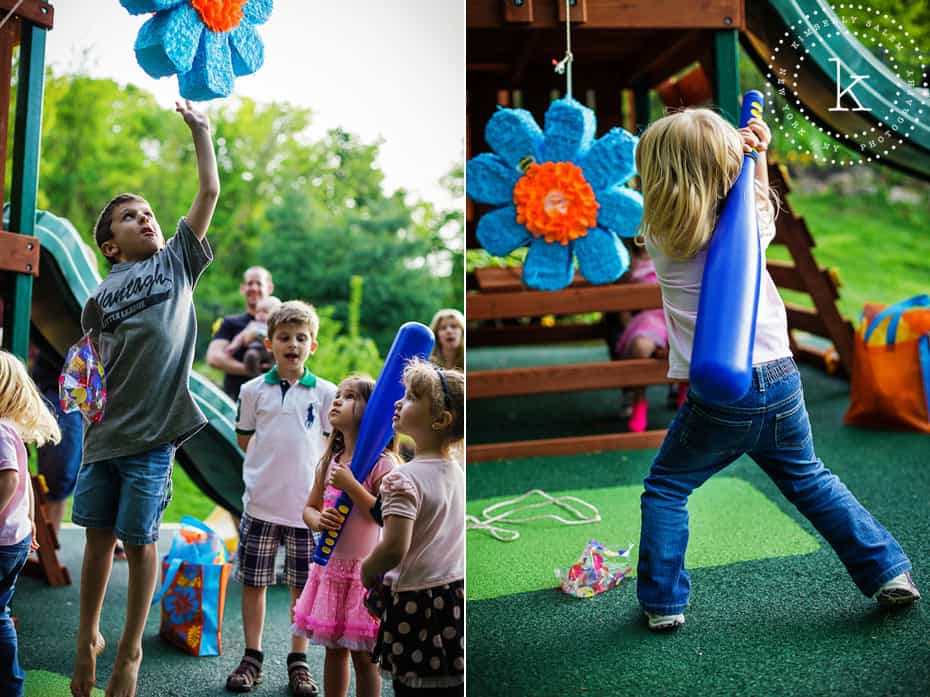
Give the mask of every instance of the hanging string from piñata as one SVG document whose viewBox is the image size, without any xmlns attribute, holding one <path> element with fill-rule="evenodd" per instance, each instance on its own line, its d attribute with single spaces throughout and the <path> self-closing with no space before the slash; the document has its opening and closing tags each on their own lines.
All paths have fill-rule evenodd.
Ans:
<svg viewBox="0 0 930 697">
<path fill-rule="evenodd" d="M 570 7 L 566 0 L 566 55 L 560 62 L 553 61 L 556 72 L 567 75 L 566 96 L 553 102 L 547 110 L 542 130 L 528 111 L 501 107 L 486 124 L 485 137 L 494 153 L 482 153 L 466 162 L 466 192 L 474 201 L 497 207 L 479 219 L 476 232 L 479 244 L 494 256 L 505 256 L 522 247 L 529 247 L 523 267 L 523 282 L 529 287 L 544 290 L 560 290 L 573 282 L 576 258 L 579 272 L 595 285 L 616 281 L 628 268 L 631 259 L 620 237 L 634 237 L 642 215 L 642 195 L 625 185 L 636 173 L 634 155 L 637 138 L 621 128 L 614 128 L 595 141 L 596 119 L 593 111 L 572 99 L 572 65 Z"/>
<path fill-rule="evenodd" d="M 571 13 L 570 4 L 571 0 L 566 0 L 566 52 L 564 57 L 560 61 L 552 60 L 554 69 L 557 74 L 566 74 L 566 99 L 572 99 L 572 69 L 573 55 L 571 49 Z"/>
</svg>

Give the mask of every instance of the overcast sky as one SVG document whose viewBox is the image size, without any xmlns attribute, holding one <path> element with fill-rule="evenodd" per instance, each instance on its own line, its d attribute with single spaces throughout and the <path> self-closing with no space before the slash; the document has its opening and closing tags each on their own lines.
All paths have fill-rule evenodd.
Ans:
<svg viewBox="0 0 930 697">
<path fill-rule="evenodd" d="M 456 163 L 462 161 L 464 144 L 464 3 L 459 0 L 412 0 L 324 2 L 313 0 L 276 0 L 269 20 L 258 28 L 265 47 L 265 65 L 254 74 L 236 79 L 233 93 L 262 102 L 285 100 L 314 110 L 314 135 L 337 126 L 361 136 L 366 143 L 383 138 L 379 160 L 388 193 L 401 187 L 444 208 L 465 205 L 446 194 L 437 181 Z M 159 102 L 169 109 L 178 95 L 177 76 L 155 80 L 144 73 L 135 60 L 133 48 L 138 30 L 149 15 L 132 16 L 115 0 L 51 0 L 55 8 L 55 26 L 47 38 L 47 62 L 64 71 L 89 50 L 90 74 L 137 85 L 153 93 Z"/>
</svg>

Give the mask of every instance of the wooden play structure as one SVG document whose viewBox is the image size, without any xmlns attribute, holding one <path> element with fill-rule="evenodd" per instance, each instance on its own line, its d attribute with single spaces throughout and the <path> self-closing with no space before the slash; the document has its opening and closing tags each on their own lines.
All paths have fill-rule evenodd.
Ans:
<svg viewBox="0 0 930 697">
<path fill-rule="evenodd" d="M 46 34 L 53 27 L 54 11 L 52 5 L 41 0 L 0 0 L 0 114 L 10 114 L 12 74 L 14 50 L 19 46 L 15 120 L 11 141 L 7 118 L 0 119 L 0 207 L 7 202 L 7 193 L 3 188 L 8 149 L 13 146 L 11 187 L 8 195 L 9 211 L 9 230 L 0 230 L 0 331 L 3 347 L 26 361 L 29 348 L 33 279 L 39 275 L 40 244 L 37 237 L 33 236 L 35 226 L 44 81 Z M 68 571 L 57 559 L 58 540 L 44 512 L 44 481 L 33 477 L 33 488 L 36 495 L 36 537 L 40 545 L 38 562 L 29 562 L 26 571 L 44 576 L 51 585 L 70 585 Z"/>
<path fill-rule="evenodd" d="M 655 92 L 667 107 L 714 103 L 734 122 L 739 110 L 738 44 L 741 32 L 747 32 L 747 7 L 743 0 L 714 0 L 698 3 L 683 0 L 570 0 L 574 67 L 573 96 L 597 112 L 598 136 L 616 125 L 638 134 L 648 122 L 650 92 Z M 467 158 L 491 150 L 484 139 L 484 126 L 498 106 L 527 108 L 540 123 L 550 101 L 563 95 L 564 78 L 554 73 L 551 64 L 565 54 L 565 0 L 468 0 L 466 4 L 467 118 Z M 578 275 L 570 287 L 557 291 L 526 290 L 518 268 L 482 268 L 469 276 L 466 303 L 469 347 L 556 342 L 606 337 L 604 324 L 542 326 L 522 319 L 596 312 L 632 311 L 662 307 L 659 286 L 621 282 L 594 287 Z M 787 201 L 788 181 L 784 171 L 773 165 L 769 174 L 784 203 L 774 244 L 786 245 L 794 262 L 768 262 L 768 270 L 779 287 L 807 293 L 813 298 L 814 311 L 788 304 L 789 328 L 829 339 L 834 348 L 827 351 L 801 346 L 791 337 L 797 357 L 850 374 L 853 328 L 836 310 L 837 282 L 835 274 L 818 267 L 810 251 L 814 242 L 802 219 L 793 213 Z M 643 359 L 468 372 L 468 401 L 555 392 L 640 386 L 666 382 L 667 360 Z M 666 431 L 653 431 L 468 445 L 467 461 L 637 448 L 659 447 Z M 486 209 L 469 201 L 467 212 L 468 247 L 477 247 L 475 225 Z"/>
</svg>

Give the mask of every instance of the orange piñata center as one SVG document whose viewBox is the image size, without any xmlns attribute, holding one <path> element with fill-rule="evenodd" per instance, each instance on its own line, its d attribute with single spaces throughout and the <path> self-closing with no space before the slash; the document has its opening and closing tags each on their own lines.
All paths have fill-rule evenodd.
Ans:
<svg viewBox="0 0 930 697">
<path fill-rule="evenodd" d="M 200 16 L 204 24 L 211 30 L 215 32 L 227 32 L 238 26 L 243 16 L 242 7 L 248 0 L 191 0 L 191 4 Z"/>
<path fill-rule="evenodd" d="M 517 209 L 517 221 L 525 226 L 535 237 L 544 237 L 547 242 L 558 242 L 563 245 L 587 234 L 588 229 L 596 226 L 598 205 L 592 187 L 585 179 L 581 168 L 571 162 L 547 162 L 540 164 L 531 164 L 514 188 L 513 199 Z"/>
</svg>

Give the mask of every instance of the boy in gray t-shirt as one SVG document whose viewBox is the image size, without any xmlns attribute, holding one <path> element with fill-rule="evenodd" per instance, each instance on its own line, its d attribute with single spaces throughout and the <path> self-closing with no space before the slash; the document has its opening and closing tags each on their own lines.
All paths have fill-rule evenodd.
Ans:
<svg viewBox="0 0 930 697">
<path fill-rule="evenodd" d="M 192 292 L 200 275 L 213 258 L 205 237 L 219 194 L 219 180 L 208 118 L 186 102 L 175 107 L 191 130 L 197 158 L 199 188 L 187 215 L 179 221 L 176 234 L 166 242 L 146 200 L 134 194 L 120 194 L 104 207 L 95 227 L 95 240 L 112 267 L 82 312 L 82 328 L 90 333 L 106 372 L 107 401 L 103 421 L 85 428 L 83 461 L 74 496 L 72 521 L 86 528 L 76 661 L 71 686 L 73 695 L 89 697 L 95 681 L 96 658 L 106 646 L 98 626 L 117 537 L 124 542 L 129 565 L 127 615 L 107 694 L 134 695 L 141 658 L 141 640 L 158 575 L 159 560 L 156 545 L 162 513 L 170 498 L 171 465 L 175 448 L 207 423 L 187 388 L 197 334 Z"/>
</svg>

